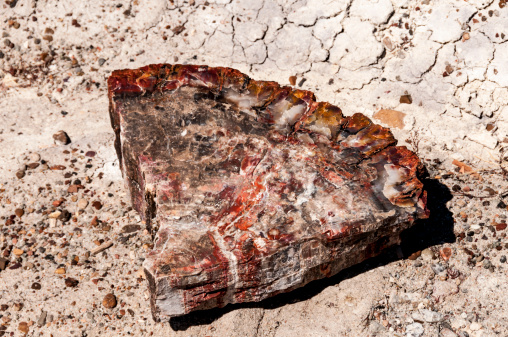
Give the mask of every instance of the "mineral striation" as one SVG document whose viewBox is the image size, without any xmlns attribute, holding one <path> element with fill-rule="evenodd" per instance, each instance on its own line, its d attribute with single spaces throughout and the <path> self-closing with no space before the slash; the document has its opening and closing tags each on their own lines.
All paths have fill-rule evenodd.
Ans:
<svg viewBox="0 0 508 337">
<path fill-rule="evenodd" d="M 311 281 L 336 274 L 341 270 L 378 254 L 385 248 L 398 243 L 400 232 L 412 225 L 416 218 L 427 218 L 426 194 L 418 177 L 422 167 L 416 155 L 405 147 L 395 146 L 396 141 L 389 130 L 373 123 L 360 113 L 345 117 L 337 106 L 315 100 L 313 93 L 265 81 L 256 81 L 233 69 L 202 66 L 157 64 L 134 70 L 115 70 L 108 80 L 111 120 L 116 136 L 115 144 L 124 177 L 130 190 L 133 204 L 155 237 L 154 247 L 145 260 L 144 266 L 150 289 L 153 316 L 157 320 L 186 314 L 192 311 L 224 306 L 229 303 L 256 301 L 303 286 Z"/>
</svg>

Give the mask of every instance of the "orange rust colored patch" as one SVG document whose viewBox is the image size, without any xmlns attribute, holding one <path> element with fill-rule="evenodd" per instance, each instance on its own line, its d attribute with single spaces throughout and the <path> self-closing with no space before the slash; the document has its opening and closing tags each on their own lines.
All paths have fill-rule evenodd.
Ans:
<svg viewBox="0 0 508 337">
<path fill-rule="evenodd" d="M 390 127 L 394 128 L 403 129 L 405 125 L 404 123 L 405 113 L 399 111 L 387 109 L 382 109 L 375 113 L 374 112 L 373 118 L 377 119 L 378 120 L 382 123 Z"/>
<path fill-rule="evenodd" d="M 444 247 L 440 249 L 439 253 L 441 257 L 444 261 L 448 261 L 451 258 L 452 254 L 452 249 L 448 247 Z"/>
</svg>

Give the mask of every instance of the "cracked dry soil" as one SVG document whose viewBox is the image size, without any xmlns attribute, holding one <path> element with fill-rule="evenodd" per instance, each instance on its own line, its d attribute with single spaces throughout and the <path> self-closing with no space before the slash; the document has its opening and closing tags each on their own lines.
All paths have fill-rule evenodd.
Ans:
<svg viewBox="0 0 508 337">
<path fill-rule="evenodd" d="M 48 0 L 5 0 L 0 3 L 0 178 L 0 336 L 293 336 L 508 336 L 508 282 L 507 198 L 508 96 L 508 10 L 505 0 L 452 0 L 246 1 L 224 0 L 79 2 Z M 105 80 L 112 70 L 165 62 L 234 67 L 259 80 L 273 80 L 316 92 L 318 99 L 339 105 L 347 116 L 358 111 L 391 128 L 400 144 L 414 149 L 425 162 L 430 177 L 426 180 L 432 217 L 404 234 L 402 245 L 329 279 L 314 282 L 301 289 L 261 302 L 199 312 L 156 325 L 151 318 L 145 279 L 140 267 L 152 241 L 132 208 L 118 168 L 108 114 Z M 71 144 L 55 143 L 52 135 L 63 129 L 70 136 Z"/>
</svg>

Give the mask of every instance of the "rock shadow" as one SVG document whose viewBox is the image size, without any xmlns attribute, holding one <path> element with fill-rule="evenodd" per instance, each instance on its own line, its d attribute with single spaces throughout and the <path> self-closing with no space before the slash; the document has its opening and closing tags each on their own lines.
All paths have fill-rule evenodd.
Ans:
<svg viewBox="0 0 508 337">
<path fill-rule="evenodd" d="M 412 227 L 401 234 L 401 245 L 389 248 L 378 256 L 346 269 L 331 277 L 314 281 L 301 288 L 266 299 L 260 302 L 253 303 L 231 304 L 221 308 L 192 312 L 183 316 L 171 318 L 169 322 L 172 329 L 176 331 L 186 331 L 190 326 L 209 325 L 224 315 L 234 310 L 245 308 L 252 308 L 275 309 L 289 304 L 307 300 L 317 295 L 326 288 L 337 284 L 344 280 L 348 279 L 375 268 L 406 258 L 415 252 L 438 244 L 455 242 L 455 236 L 453 230 L 454 221 L 452 213 L 447 209 L 446 203 L 453 198 L 449 188 L 437 180 L 428 178 L 421 179 L 428 194 L 428 207 L 430 211 L 429 219 L 418 220 Z M 403 257 L 399 254 L 402 249 Z"/>
</svg>

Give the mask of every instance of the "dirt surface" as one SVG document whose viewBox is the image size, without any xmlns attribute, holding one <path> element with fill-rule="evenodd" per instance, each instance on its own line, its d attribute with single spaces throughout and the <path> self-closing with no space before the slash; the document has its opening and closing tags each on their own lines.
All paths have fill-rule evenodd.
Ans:
<svg viewBox="0 0 508 337">
<path fill-rule="evenodd" d="M 0 203 L 0 336 L 127 336 L 353 336 L 508 336 L 507 230 L 508 176 L 505 150 L 508 145 L 508 67 L 505 59 L 508 46 L 508 11 L 504 1 L 402 1 L 398 0 L 304 1 L 119 1 L 103 3 L 66 1 L 4 0 L 0 5 Z M 146 281 L 140 267 L 152 241 L 132 208 L 118 166 L 109 118 L 105 80 L 113 69 L 138 67 L 157 62 L 205 64 L 237 68 L 255 79 L 276 81 L 316 92 L 318 99 L 339 105 L 347 116 L 358 111 L 391 128 L 400 143 L 416 151 L 427 165 L 430 217 L 405 234 L 401 246 L 325 280 L 314 282 L 301 289 L 263 302 L 201 312 L 154 324 L 150 313 Z M 63 129 L 71 140 L 68 145 L 63 137 L 52 136 Z"/>
</svg>

